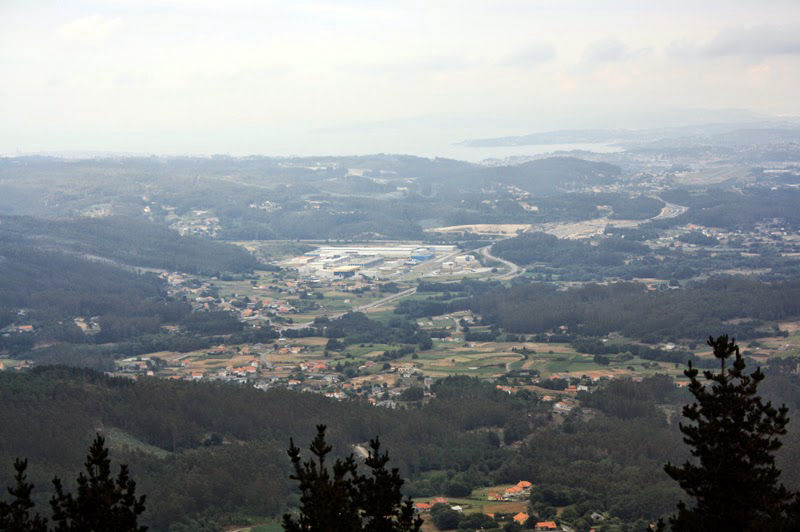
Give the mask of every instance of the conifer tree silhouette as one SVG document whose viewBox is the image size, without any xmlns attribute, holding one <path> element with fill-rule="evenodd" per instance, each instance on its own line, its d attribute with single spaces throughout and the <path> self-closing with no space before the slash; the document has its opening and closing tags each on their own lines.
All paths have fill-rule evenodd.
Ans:
<svg viewBox="0 0 800 532">
<path fill-rule="evenodd" d="M 13 498 L 10 503 L 0 502 L 0 530 L 35 532 L 43 532 L 47 530 L 46 520 L 37 513 L 30 513 L 34 506 L 31 495 L 34 485 L 26 481 L 27 460 L 16 459 L 14 463 L 15 475 L 15 486 L 7 488 L 9 493 Z"/>
<path fill-rule="evenodd" d="M 415 515 L 411 499 L 403 500 L 401 489 L 403 482 L 396 467 L 390 470 L 386 468 L 389 459 L 387 452 L 381 454 L 379 438 L 371 439 L 365 465 L 369 470 L 369 475 L 359 474 L 359 468 L 353 455 L 335 461 L 330 472 L 324 461 L 332 449 L 325 441 L 326 425 L 317 425 L 317 434 L 310 447 L 313 458 L 306 462 L 301 461 L 300 452 L 291 439 L 288 451 L 295 472 L 289 478 L 299 481 L 301 493 L 299 514 L 296 518 L 289 514 L 283 516 L 283 528 L 289 532 L 314 531 L 348 532 L 353 531 L 386 532 L 399 532 L 418 531 L 423 521 Z"/>
<path fill-rule="evenodd" d="M 108 451 L 105 447 L 105 440 L 98 433 L 90 448 L 85 464 L 86 474 L 80 473 L 77 479 L 77 496 L 64 492 L 61 481 L 57 477 L 53 479 L 55 493 L 50 502 L 53 514 L 52 519 L 56 526 L 54 530 L 58 532 L 77 531 L 96 531 L 144 532 L 148 527 L 138 525 L 138 518 L 145 510 L 144 502 L 145 496 L 135 497 L 135 482 L 130 478 L 126 464 L 121 466 L 116 479 L 112 478 Z"/>
<path fill-rule="evenodd" d="M 800 499 L 779 482 L 780 472 L 776 467 L 774 454 L 781 446 L 780 436 L 786 434 L 788 407 L 774 408 L 770 402 L 764 402 L 757 392 L 758 385 L 765 377 L 759 368 L 749 374 L 744 373 L 745 363 L 735 342 L 725 335 L 715 339 L 710 337 L 708 342 L 720 364 L 720 372 L 703 371 L 707 385 L 698 379 L 698 370 L 691 366 L 684 373 L 690 380 L 689 389 L 696 401 L 684 407 L 683 414 L 689 423 L 681 423 L 680 428 L 695 460 L 679 466 L 668 463 L 664 469 L 696 503 L 692 509 L 683 502 L 679 502 L 677 515 L 669 519 L 673 531 L 768 530 L 800 530 L 798 515 Z M 732 357 L 733 363 L 729 369 L 727 364 Z"/>
</svg>

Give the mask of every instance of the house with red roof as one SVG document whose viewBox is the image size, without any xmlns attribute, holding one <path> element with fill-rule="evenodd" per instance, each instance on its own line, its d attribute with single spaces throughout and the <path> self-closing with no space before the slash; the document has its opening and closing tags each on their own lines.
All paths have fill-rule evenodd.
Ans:
<svg viewBox="0 0 800 532">
<path fill-rule="evenodd" d="M 513 516 L 513 520 L 519 524 L 519 525 L 523 525 L 529 518 L 530 517 L 527 513 L 523 512 L 520 512 Z"/>
<path fill-rule="evenodd" d="M 534 530 L 539 531 L 547 531 L 558 530 L 558 526 L 555 521 L 543 521 L 541 522 L 537 522 L 534 527 Z"/>
</svg>

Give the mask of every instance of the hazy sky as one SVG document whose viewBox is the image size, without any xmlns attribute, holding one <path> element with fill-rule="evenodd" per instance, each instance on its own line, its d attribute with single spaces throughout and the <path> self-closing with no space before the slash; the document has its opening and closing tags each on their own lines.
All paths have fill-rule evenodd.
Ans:
<svg viewBox="0 0 800 532">
<path fill-rule="evenodd" d="M 715 117 L 696 110 L 742 109 L 769 115 L 800 116 L 800 1 L 722 1 L 498 0 L 474 1 L 135 0 L 0 0 L 0 153 L 75 150 L 169 153 L 283 154 L 393 152 L 427 153 L 464 138 L 582 127 L 639 127 Z"/>
</svg>

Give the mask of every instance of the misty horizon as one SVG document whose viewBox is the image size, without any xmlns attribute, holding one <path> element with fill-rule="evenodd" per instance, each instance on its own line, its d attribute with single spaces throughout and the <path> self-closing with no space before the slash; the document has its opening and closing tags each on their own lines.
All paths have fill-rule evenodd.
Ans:
<svg viewBox="0 0 800 532">
<path fill-rule="evenodd" d="M 800 5 L 793 2 L 751 2 L 671 3 L 669 7 L 625 1 L 540 3 L 496 2 L 490 6 L 472 2 L 396 6 L 389 2 L 333 1 L 291 2 L 140 2 L 83 0 L 58 9 L 46 1 L 6 2 L 0 8 L 0 74 L 8 81 L 0 89 L 0 154 L 80 151 L 169 155 L 185 154 L 280 155 L 403 153 L 425 156 L 452 156 L 452 146 L 467 139 L 510 136 L 568 129 L 640 129 L 735 121 L 744 123 L 800 116 L 800 104 L 794 95 L 800 79 Z"/>
</svg>

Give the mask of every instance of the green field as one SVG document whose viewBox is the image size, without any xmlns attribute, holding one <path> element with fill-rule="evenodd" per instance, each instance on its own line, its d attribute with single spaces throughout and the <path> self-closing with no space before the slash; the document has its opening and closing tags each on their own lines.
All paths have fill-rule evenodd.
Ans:
<svg viewBox="0 0 800 532">
<path fill-rule="evenodd" d="M 249 528 L 237 529 L 240 532 L 282 532 L 283 529 L 279 521 L 274 521 L 260 524 Z"/>
</svg>

